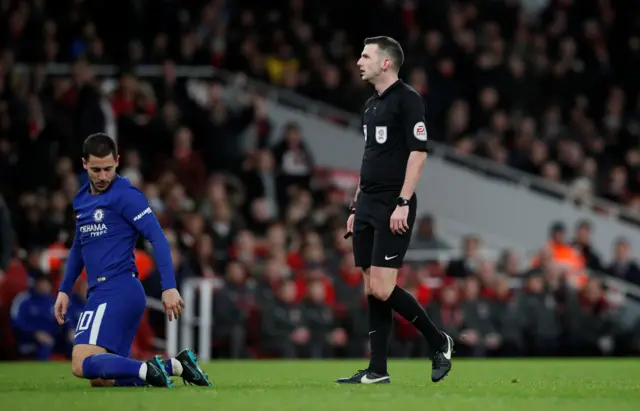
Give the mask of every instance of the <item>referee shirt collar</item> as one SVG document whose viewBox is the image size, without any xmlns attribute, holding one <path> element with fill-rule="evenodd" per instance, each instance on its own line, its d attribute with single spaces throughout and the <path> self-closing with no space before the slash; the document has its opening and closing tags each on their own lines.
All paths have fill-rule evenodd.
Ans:
<svg viewBox="0 0 640 411">
<path fill-rule="evenodd" d="M 398 80 L 389 86 L 382 94 L 377 94 L 379 93 L 375 92 L 376 96 L 380 99 L 382 99 L 386 96 L 394 89 L 398 87 L 402 82 L 401 78 L 400 80 L 399 78 Z"/>
</svg>

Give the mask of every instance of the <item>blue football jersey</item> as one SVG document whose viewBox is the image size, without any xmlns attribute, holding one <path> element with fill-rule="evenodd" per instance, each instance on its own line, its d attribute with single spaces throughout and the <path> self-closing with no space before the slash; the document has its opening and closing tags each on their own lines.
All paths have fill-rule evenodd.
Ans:
<svg viewBox="0 0 640 411">
<path fill-rule="evenodd" d="M 175 288 L 175 279 L 169 246 L 157 219 L 143 193 L 126 179 L 117 175 L 111 186 L 104 192 L 92 195 L 89 183 L 84 184 L 75 197 L 73 203 L 73 208 L 76 215 L 76 233 L 61 290 L 69 293 L 83 266 L 86 268 L 89 290 L 115 277 L 137 273 L 135 262 L 134 249 L 140 233 L 152 243 L 157 266 L 162 276 L 163 289 Z"/>
</svg>

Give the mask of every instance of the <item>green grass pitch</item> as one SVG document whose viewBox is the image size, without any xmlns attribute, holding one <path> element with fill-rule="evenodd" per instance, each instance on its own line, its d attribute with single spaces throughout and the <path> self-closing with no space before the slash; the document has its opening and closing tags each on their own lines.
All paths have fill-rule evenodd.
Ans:
<svg viewBox="0 0 640 411">
<path fill-rule="evenodd" d="M 389 366 L 392 379 L 392 385 L 354 386 L 339 386 L 333 383 L 334 378 L 348 375 L 364 365 L 366 361 L 217 361 L 200 365 L 214 382 L 214 388 L 185 387 L 179 378 L 174 378 L 176 389 L 141 388 L 89 388 L 86 381 L 74 378 L 67 363 L 0 363 L 0 411 L 72 411 L 215 410 L 225 411 L 246 410 L 303 411 L 375 410 L 492 411 L 549 411 L 554 410 L 573 411 L 640 411 L 640 359 L 588 359 L 565 360 L 538 359 L 533 360 L 456 360 L 451 374 L 439 384 L 430 383 L 430 363 L 423 360 L 391 361 Z"/>
</svg>

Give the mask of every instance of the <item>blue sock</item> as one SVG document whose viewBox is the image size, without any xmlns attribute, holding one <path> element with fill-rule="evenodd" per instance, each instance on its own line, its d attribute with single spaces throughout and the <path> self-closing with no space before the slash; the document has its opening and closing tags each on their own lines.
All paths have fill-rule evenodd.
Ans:
<svg viewBox="0 0 640 411">
<path fill-rule="evenodd" d="M 169 360 L 164 361 L 165 369 L 167 373 L 169 376 L 173 376 L 173 367 L 171 359 L 167 359 Z"/>
<path fill-rule="evenodd" d="M 138 377 L 131 377 L 129 378 L 119 378 L 115 379 L 115 386 L 118 387 L 137 387 L 144 386 L 146 382 L 142 380 Z"/>
<path fill-rule="evenodd" d="M 107 353 L 93 355 L 85 358 L 82 365 L 82 369 L 84 378 L 89 379 L 99 378 L 106 379 L 131 378 L 139 378 L 140 369 L 143 363 L 113 354 Z"/>
</svg>

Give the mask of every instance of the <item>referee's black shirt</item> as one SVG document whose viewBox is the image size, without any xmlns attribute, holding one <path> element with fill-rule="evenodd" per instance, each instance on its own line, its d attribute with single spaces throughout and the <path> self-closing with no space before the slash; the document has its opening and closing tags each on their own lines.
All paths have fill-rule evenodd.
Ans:
<svg viewBox="0 0 640 411">
<path fill-rule="evenodd" d="M 376 92 L 365 104 L 362 123 L 365 142 L 365 147 L 360 174 L 360 190 L 365 193 L 388 192 L 395 192 L 399 195 L 404 183 L 407 163 L 411 151 L 427 151 L 427 134 L 425 118 L 425 108 L 423 99 L 415 90 L 399 79 L 380 95 Z"/>
</svg>

